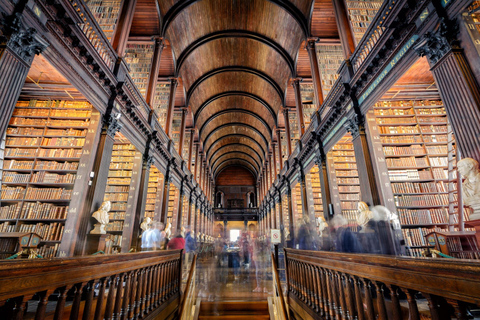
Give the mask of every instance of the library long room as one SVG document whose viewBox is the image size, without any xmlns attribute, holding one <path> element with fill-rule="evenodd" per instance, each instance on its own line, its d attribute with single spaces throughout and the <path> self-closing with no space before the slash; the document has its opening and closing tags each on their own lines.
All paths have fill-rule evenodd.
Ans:
<svg viewBox="0 0 480 320">
<path fill-rule="evenodd" d="M 0 318 L 17 320 L 132 319 L 164 320 L 239 319 L 306 320 L 359 319 L 399 320 L 480 319 L 480 0 L 361 0 L 102 0 L 0 0 Z"/>
</svg>

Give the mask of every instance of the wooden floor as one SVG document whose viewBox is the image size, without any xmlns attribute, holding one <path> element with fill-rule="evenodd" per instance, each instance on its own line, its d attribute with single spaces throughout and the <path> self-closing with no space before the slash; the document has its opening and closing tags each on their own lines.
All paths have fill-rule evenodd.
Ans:
<svg viewBox="0 0 480 320">
<path fill-rule="evenodd" d="M 236 268 L 220 267 L 215 259 L 199 262 L 197 268 L 197 288 L 198 292 L 197 296 L 204 301 L 267 301 L 267 297 L 272 294 L 273 288 L 271 269 L 268 264 L 257 270 L 254 264 L 242 265 Z M 257 275 L 258 277 L 258 287 L 257 284 Z"/>
</svg>

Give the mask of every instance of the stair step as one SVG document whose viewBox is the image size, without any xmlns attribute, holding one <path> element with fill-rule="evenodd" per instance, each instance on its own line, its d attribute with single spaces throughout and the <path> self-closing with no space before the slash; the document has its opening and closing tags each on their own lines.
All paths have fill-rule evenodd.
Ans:
<svg viewBox="0 0 480 320">
<path fill-rule="evenodd" d="M 251 320 L 269 320 L 271 316 L 267 315 L 220 315 L 216 316 L 212 315 L 200 315 L 198 319 L 199 320 Z"/>
</svg>

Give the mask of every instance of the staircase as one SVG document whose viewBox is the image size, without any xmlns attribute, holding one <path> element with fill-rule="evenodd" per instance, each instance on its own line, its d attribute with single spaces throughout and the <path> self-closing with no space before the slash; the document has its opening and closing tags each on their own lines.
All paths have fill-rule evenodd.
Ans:
<svg viewBox="0 0 480 320">
<path fill-rule="evenodd" d="M 198 320 L 266 320 L 270 319 L 267 301 L 225 301 L 207 302 L 201 301 Z"/>
</svg>

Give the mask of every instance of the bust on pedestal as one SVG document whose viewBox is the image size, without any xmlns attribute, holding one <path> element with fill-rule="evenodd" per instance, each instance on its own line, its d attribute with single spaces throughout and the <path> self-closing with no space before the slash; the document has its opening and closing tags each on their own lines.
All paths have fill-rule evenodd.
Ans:
<svg viewBox="0 0 480 320">
<path fill-rule="evenodd" d="M 479 163 L 475 160 L 471 158 L 464 158 L 458 162 L 457 169 L 464 179 L 462 186 L 462 193 L 464 205 L 471 207 L 473 209 L 473 213 L 470 216 L 470 220 L 476 220 L 480 219 L 480 174 Z"/>
<path fill-rule="evenodd" d="M 98 223 L 94 224 L 94 229 L 89 233 L 92 234 L 105 234 L 107 233 L 105 228 L 106 226 L 109 222 L 109 212 L 111 209 L 111 202 L 109 201 L 104 201 L 101 205 L 99 209 L 92 214 L 92 217 L 95 218 Z"/>
</svg>

